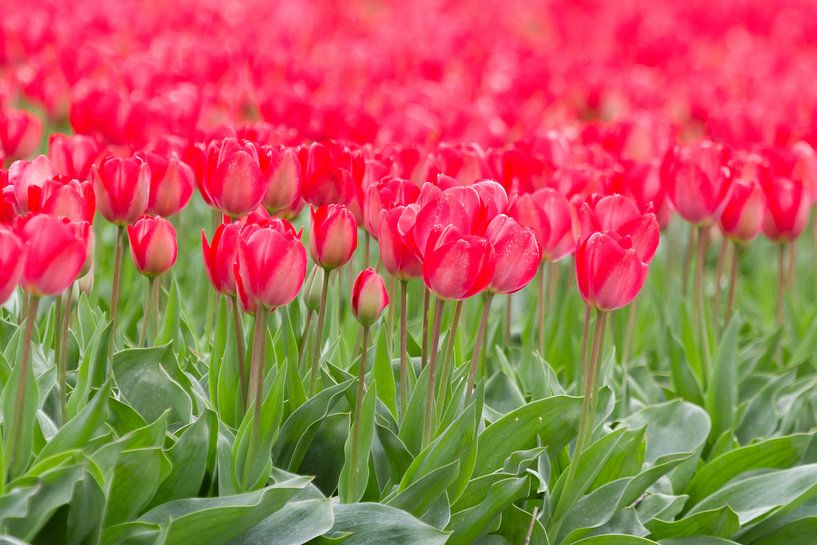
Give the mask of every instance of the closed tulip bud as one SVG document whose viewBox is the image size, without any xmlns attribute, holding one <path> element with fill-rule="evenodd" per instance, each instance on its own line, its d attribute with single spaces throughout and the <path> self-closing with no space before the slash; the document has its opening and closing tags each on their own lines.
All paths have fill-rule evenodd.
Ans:
<svg viewBox="0 0 817 545">
<path fill-rule="evenodd" d="M 365 268 L 357 277 L 353 286 L 351 304 L 353 313 L 358 322 L 365 327 L 369 327 L 378 320 L 389 303 L 389 298 L 383 278 L 372 268 Z"/>
<path fill-rule="evenodd" d="M 575 251 L 579 226 L 577 214 L 573 205 L 561 194 L 550 188 L 544 188 L 529 194 L 523 194 L 517 197 L 509 208 L 508 215 L 512 217 L 520 224 L 533 230 L 542 251 L 543 260 L 549 262 L 556 262 L 566 257 Z"/>
<path fill-rule="evenodd" d="M 42 123 L 37 116 L 30 112 L 25 110 L 10 109 L 0 112 L 0 141 L 5 156 L 10 159 L 22 159 L 30 156 L 38 147 L 43 130 Z"/>
<path fill-rule="evenodd" d="M 661 174 L 670 202 L 682 218 L 695 225 L 710 225 L 719 217 L 731 192 L 732 176 L 730 169 L 726 166 L 730 157 L 729 151 L 722 146 L 708 141 L 702 141 L 685 148 L 677 148 L 668 153 L 661 168 Z"/>
<path fill-rule="evenodd" d="M 145 213 L 148 204 L 150 183 L 150 170 L 148 164 L 138 157 L 124 158 L 108 156 L 98 165 L 93 165 L 92 174 L 98 211 L 110 222 L 121 226 L 133 222 Z"/>
<path fill-rule="evenodd" d="M 28 212 L 27 206 L 29 198 L 29 191 L 33 188 L 41 188 L 45 185 L 46 181 L 54 177 L 56 173 L 48 157 L 41 155 L 30 161 L 19 160 L 11 164 L 8 171 L 8 182 L 14 189 L 16 203 L 21 213 Z"/>
<path fill-rule="evenodd" d="M 237 258 L 238 244 L 238 236 L 242 226 L 238 223 L 223 223 L 216 230 L 213 236 L 212 243 L 208 243 L 205 233 L 202 229 L 202 247 L 205 266 L 208 277 L 216 290 L 225 295 L 231 296 L 236 295 L 236 286 L 233 266 Z"/>
<path fill-rule="evenodd" d="M 26 257 L 21 284 L 24 289 L 35 296 L 53 296 L 62 293 L 74 282 L 86 262 L 89 225 L 83 222 L 71 222 L 67 219 L 43 214 L 37 214 L 18 219 L 17 231 L 25 247 Z"/>
<path fill-rule="evenodd" d="M 642 262 L 649 263 L 654 256 L 658 246 L 660 235 L 660 226 L 655 216 L 651 211 L 644 214 L 641 213 L 634 199 L 620 194 L 614 194 L 599 198 L 594 196 L 582 203 L 578 210 L 580 229 L 580 235 L 579 240 L 584 240 L 595 232 L 614 232 L 623 237 L 629 237 Z"/>
<path fill-rule="evenodd" d="M 226 215 L 235 218 L 246 215 L 260 205 L 266 192 L 267 180 L 261 170 L 256 146 L 250 142 L 226 137 L 223 141 L 213 141 L 208 148 L 207 169 L 202 185 L 203 191 L 209 200 Z"/>
<path fill-rule="evenodd" d="M 340 145 L 332 142 L 322 143 L 315 142 L 308 147 L 302 189 L 303 199 L 313 206 L 318 207 L 330 204 L 348 204 L 354 196 L 355 189 L 351 171 L 351 160 L 349 152 Z"/>
<path fill-rule="evenodd" d="M 448 300 L 461 300 L 471 297 L 488 287 L 494 276 L 496 264 L 496 256 L 493 246 L 483 237 L 472 235 L 460 235 L 456 228 L 448 226 L 439 233 L 432 234 L 423 263 L 423 276 L 425 284 L 436 296 Z"/>
<path fill-rule="evenodd" d="M 576 275 L 580 294 L 587 305 L 602 311 L 616 310 L 629 304 L 637 295 L 644 283 L 649 265 L 642 262 L 628 237 L 620 237 L 614 233 L 596 232 L 582 242 L 576 250 Z"/>
<path fill-rule="evenodd" d="M 68 135 L 57 133 L 52 133 L 49 138 L 48 156 L 55 171 L 70 178 L 84 181 L 90 178 L 92 165 L 101 152 L 101 148 L 96 139 L 87 135 Z"/>
<path fill-rule="evenodd" d="M 180 212 L 188 203 L 192 196 L 195 183 L 195 175 L 191 167 L 180 160 L 176 153 L 171 153 L 169 160 L 156 153 L 148 153 L 144 157 L 150 168 L 151 177 L 148 204 L 148 213 L 166 218 Z"/>
<path fill-rule="evenodd" d="M 143 216 L 132 225 L 128 225 L 128 234 L 132 259 L 138 271 L 145 276 L 154 277 L 169 271 L 176 261 L 178 252 L 175 228 L 169 221 L 161 217 Z"/>
<path fill-rule="evenodd" d="M 280 149 L 274 148 L 267 148 L 260 156 L 261 169 L 268 181 L 263 201 L 264 206 L 272 215 L 294 209 L 301 197 L 301 166 L 295 150 L 291 148 Z"/>
<path fill-rule="evenodd" d="M 739 242 L 750 242 L 762 231 L 766 209 L 765 197 L 761 188 L 757 182 L 751 181 L 738 180 L 734 184 L 732 193 L 719 219 L 719 225 L 724 235 L 730 239 Z"/>
<path fill-rule="evenodd" d="M 761 185 L 765 195 L 767 205 L 763 229 L 766 236 L 772 241 L 784 243 L 791 242 L 797 239 L 808 223 L 812 202 L 804 185 L 801 181 L 780 177 L 775 177 L 766 170 L 761 176 Z"/>
<path fill-rule="evenodd" d="M 422 276 L 422 263 L 412 248 L 412 244 L 399 229 L 399 221 L 407 207 L 401 206 L 389 209 L 381 211 L 379 224 L 377 229 L 379 234 L 378 241 L 381 259 L 386 270 L 393 276 L 399 280 L 404 281 Z"/>
<path fill-rule="evenodd" d="M 315 267 L 306 282 L 304 301 L 308 309 L 314 312 L 319 311 L 320 302 L 323 279 L 323 275 L 327 274 L 321 267 Z"/>
<path fill-rule="evenodd" d="M 377 239 L 379 235 L 379 226 L 382 211 L 415 203 L 420 193 L 419 188 L 407 180 L 393 177 L 386 177 L 368 188 L 365 198 L 364 217 L 366 230 Z"/>
<path fill-rule="evenodd" d="M 18 236 L 9 228 L 4 226 L 0 226 L 0 305 L 6 302 L 18 284 L 22 274 L 25 261 L 25 253 L 23 245 Z"/>
<path fill-rule="evenodd" d="M 314 262 L 326 270 L 332 270 L 345 264 L 350 260 L 357 246 L 357 223 L 351 212 L 344 205 L 329 204 L 312 209 L 312 218 L 309 245 L 310 255 Z"/>
<path fill-rule="evenodd" d="M 531 229 L 523 227 L 510 217 L 501 214 L 495 217 L 488 226 L 486 232 L 486 237 L 493 247 L 496 254 L 496 263 L 495 272 L 488 288 L 491 292 L 505 294 L 513 293 L 523 288 L 533 280 L 541 262 L 541 250 Z"/>
<path fill-rule="evenodd" d="M 296 233 L 288 221 L 275 218 L 263 224 L 248 224 L 243 227 L 239 235 L 238 256 L 236 267 L 236 279 L 238 291 L 243 307 L 249 312 L 253 312 L 259 305 L 271 311 L 293 301 L 302 287 L 305 279 L 307 259 L 305 249 L 300 240 L 301 232 Z"/>
<path fill-rule="evenodd" d="M 91 183 L 87 181 L 80 182 L 62 175 L 58 175 L 46 181 L 42 187 L 29 186 L 28 208 L 31 212 L 48 214 L 67 218 L 72 221 L 84 221 L 91 224 L 96 210 L 95 197 Z"/>
</svg>

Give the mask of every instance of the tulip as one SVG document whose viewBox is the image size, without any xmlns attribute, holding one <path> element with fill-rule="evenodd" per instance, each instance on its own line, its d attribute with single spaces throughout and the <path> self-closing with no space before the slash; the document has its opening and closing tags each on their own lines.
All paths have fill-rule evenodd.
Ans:
<svg viewBox="0 0 817 545">
<path fill-rule="evenodd" d="M 261 169 L 268 181 L 265 194 L 263 200 L 263 204 L 270 214 L 276 214 L 294 209 L 301 198 L 301 166 L 295 150 L 290 148 L 279 149 L 273 148 L 267 148 L 261 153 L 260 158 Z"/>
<path fill-rule="evenodd" d="M 366 193 L 364 214 L 366 230 L 377 240 L 379 233 L 379 226 L 382 211 L 405 206 L 417 201 L 420 194 L 420 189 L 407 180 L 393 177 L 387 177 L 369 187 Z"/>
<path fill-rule="evenodd" d="M 83 180 L 89 179 L 92 166 L 101 151 L 99 143 L 93 137 L 85 135 L 68 135 L 57 133 L 52 133 L 49 138 L 48 156 L 55 171 L 72 179 Z"/>
<path fill-rule="evenodd" d="M 326 270 L 330 271 L 343 265 L 350 260 L 357 246 L 357 224 L 354 217 L 344 205 L 329 204 L 312 209 L 312 218 L 309 245 L 310 256 L 317 264 Z"/>
<path fill-rule="evenodd" d="M 168 159 L 156 153 L 149 153 L 144 156 L 150 168 L 151 177 L 147 213 L 163 217 L 169 217 L 181 211 L 187 204 L 192 196 L 195 183 L 195 175 L 191 167 L 180 160 L 177 154 L 173 152 Z"/>
<path fill-rule="evenodd" d="M 639 208 L 643 213 L 653 209 L 661 229 L 665 229 L 669 224 L 672 214 L 672 210 L 667 199 L 660 175 L 660 164 L 657 160 L 646 163 L 625 163 L 624 169 L 616 179 L 616 183 L 620 186 L 614 190 L 634 198 Z"/>
<path fill-rule="evenodd" d="M 801 181 L 773 176 L 767 172 L 761 176 L 760 181 L 766 200 L 767 207 L 763 225 L 764 234 L 772 241 L 780 243 L 790 243 L 798 238 L 807 225 L 812 202 L 804 185 Z"/>
<path fill-rule="evenodd" d="M 133 222 L 146 212 L 149 199 L 150 181 L 150 167 L 140 157 L 123 158 L 108 156 L 92 168 L 92 174 L 98 210 L 108 221 L 120 227 Z"/>
<path fill-rule="evenodd" d="M 398 223 L 407 207 L 400 206 L 385 210 L 381 210 L 380 219 L 377 229 L 380 255 L 384 268 L 393 276 L 402 282 L 414 278 L 422 276 L 422 263 L 413 250 L 409 241 L 400 231 Z"/>
<path fill-rule="evenodd" d="M 11 225 L 16 217 L 17 213 L 18 207 L 13 186 L 9 185 L 8 176 L 8 171 L 0 169 L 0 225 Z"/>
<path fill-rule="evenodd" d="M 356 319 L 366 328 L 376 322 L 389 302 L 389 298 L 383 278 L 372 268 L 366 268 L 358 275 L 353 286 L 351 304 L 353 313 Z"/>
<path fill-rule="evenodd" d="M 236 296 L 236 283 L 233 265 L 236 261 L 238 248 L 238 237 L 242 226 L 238 223 L 222 223 L 216 230 L 212 239 L 212 243 L 208 243 L 204 230 L 202 230 L 202 248 L 206 272 L 211 283 L 218 292 L 228 296 Z"/>
<path fill-rule="evenodd" d="M 27 205 L 29 198 L 29 191 L 33 188 L 42 188 L 46 181 L 54 177 L 57 174 L 47 156 L 41 155 L 31 161 L 18 160 L 11 164 L 8 171 L 8 183 L 14 188 L 15 200 L 22 214 L 28 211 Z"/>
<path fill-rule="evenodd" d="M 432 231 L 438 226 L 452 226 L 462 233 L 472 233 L 477 225 L 481 223 L 480 218 L 480 212 L 484 212 L 479 195 L 473 188 L 460 186 L 447 189 L 443 191 L 436 190 L 432 184 L 426 184 L 418 200 L 418 205 L 413 230 L 413 238 L 416 253 L 422 257 L 428 251 L 429 241 Z"/>
<path fill-rule="evenodd" d="M 509 201 L 507 193 L 502 185 L 492 180 L 484 180 L 474 183 L 471 187 L 477 192 L 485 210 L 485 219 L 488 223 L 499 214 L 504 214 L 508 211 Z"/>
<path fill-rule="evenodd" d="M 288 221 L 275 218 L 264 225 L 248 224 L 241 228 L 239 236 L 236 282 L 242 303 L 247 310 L 262 307 L 270 311 L 293 301 L 303 285 L 306 275 L 306 252 L 300 240 L 300 232 L 296 233 Z"/>
<path fill-rule="evenodd" d="M 620 194 L 614 194 L 598 198 L 593 196 L 578 207 L 578 212 L 580 227 L 580 240 L 584 240 L 595 232 L 614 232 L 623 237 L 629 237 L 641 260 L 646 263 L 650 262 L 654 256 L 658 246 L 660 227 L 657 219 L 648 206 L 648 213 L 641 213 L 635 200 Z"/>
<path fill-rule="evenodd" d="M 38 147 L 43 130 L 42 123 L 38 117 L 31 112 L 24 110 L 11 109 L 0 112 L 0 144 L 5 155 L 9 160 L 22 159 L 30 156 Z"/>
<path fill-rule="evenodd" d="M 624 307 L 632 301 L 641 289 L 646 278 L 648 264 L 642 261 L 628 237 L 620 237 L 614 233 L 596 232 L 581 243 L 576 253 L 576 275 L 580 294 L 587 305 L 600 311 L 611 311 Z"/>
<path fill-rule="evenodd" d="M 701 141 L 685 148 L 676 147 L 667 154 L 661 168 L 662 179 L 667 191 L 668 198 L 681 217 L 695 226 L 712 224 L 720 215 L 725 206 L 731 191 L 732 175 L 727 165 L 729 158 L 729 151 L 722 146 L 708 141 Z"/>
<path fill-rule="evenodd" d="M 175 229 L 169 221 L 160 217 L 143 216 L 127 228 L 130 245 L 131 256 L 138 271 L 142 274 L 150 278 L 158 276 L 170 270 L 176 261 L 178 252 Z"/>
<path fill-rule="evenodd" d="M 536 274 L 541 258 L 541 251 L 532 230 L 523 227 L 510 217 L 500 214 L 494 218 L 488 226 L 485 236 L 489 243 L 493 246 L 496 256 L 495 272 L 487 288 L 491 293 L 504 294 L 509 294 L 520 290 L 530 283 Z"/>
<path fill-rule="evenodd" d="M 212 203 L 226 215 L 235 218 L 246 215 L 260 205 L 264 197 L 268 181 L 261 169 L 256 146 L 250 142 L 229 138 L 219 141 L 214 141 L 208 147 L 207 165 L 206 174 L 202 182 L 203 192 Z"/>
<path fill-rule="evenodd" d="M 96 207 L 92 183 L 85 181 L 81 182 L 75 179 L 70 179 L 62 175 L 58 175 L 44 182 L 42 187 L 30 186 L 27 203 L 27 207 L 31 212 L 48 214 L 67 218 L 72 221 L 84 221 L 92 225 Z"/>
<path fill-rule="evenodd" d="M 314 207 L 319 207 L 329 204 L 348 204 L 353 197 L 355 189 L 351 169 L 351 154 L 341 146 L 332 142 L 322 143 L 315 142 L 311 144 L 307 151 L 302 191 L 304 200 Z"/>
<path fill-rule="evenodd" d="M 514 218 L 521 225 L 532 229 L 541 248 L 543 260 L 547 262 L 557 262 L 575 251 L 579 225 L 575 209 L 565 197 L 550 188 L 538 190 L 531 194 L 523 194 L 516 198 L 509 208 L 508 215 Z"/>
<path fill-rule="evenodd" d="M 25 253 L 23 244 L 15 233 L 9 228 L 4 226 L 0 226 L 0 305 L 6 302 L 18 284 L 21 278 L 25 261 Z"/>
<path fill-rule="evenodd" d="M 496 261 L 496 254 L 490 243 L 483 237 L 472 235 L 461 236 L 456 228 L 448 226 L 429 245 L 423 264 L 423 276 L 426 286 L 436 295 L 445 300 L 461 300 L 471 297 L 488 287 L 495 273 Z"/>
<path fill-rule="evenodd" d="M 40 214 L 19 218 L 17 231 L 25 247 L 26 258 L 20 285 L 35 297 L 52 296 L 62 293 L 72 284 L 83 267 L 86 260 L 89 225 L 84 222 L 72 222 L 67 219 Z"/>
<path fill-rule="evenodd" d="M 754 181 L 737 180 L 734 184 L 732 193 L 719 219 L 719 225 L 724 235 L 734 241 L 744 243 L 751 241 L 759 234 L 763 227 L 766 208 L 765 196 L 759 184 Z"/>
</svg>

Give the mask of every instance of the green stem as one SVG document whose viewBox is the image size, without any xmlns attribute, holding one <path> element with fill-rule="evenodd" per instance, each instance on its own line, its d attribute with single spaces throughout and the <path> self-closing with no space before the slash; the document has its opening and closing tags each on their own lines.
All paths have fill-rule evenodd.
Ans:
<svg viewBox="0 0 817 545">
<path fill-rule="evenodd" d="M 58 353 L 57 366 L 57 375 L 59 399 L 59 423 L 63 424 L 67 419 L 67 346 L 72 304 L 72 297 L 73 283 L 64 294 L 64 300 L 62 315 L 61 333 Z"/>
<path fill-rule="evenodd" d="M 441 372 L 437 395 L 438 397 L 438 404 L 441 408 L 445 406 L 448 385 L 449 379 L 452 373 L 454 345 L 456 341 L 456 337 L 462 311 L 463 301 L 457 301 L 451 323 L 449 327 L 449 331 L 444 350 L 443 355 Z"/>
<path fill-rule="evenodd" d="M 298 343 L 298 369 L 301 370 L 304 359 L 305 353 L 305 347 L 314 313 L 311 309 L 307 309 L 307 313 L 305 319 L 304 327 Z"/>
<path fill-rule="evenodd" d="M 630 306 L 628 320 L 625 333 L 624 346 L 622 352 L 622 365 L 621 408 L 620 417 L 623 418 L 627 416 L 629 399 L 628 398 L 628 373 L 632 342 L 636 320 L 637 299 L 634 299 Z"/>
<path fill-rule="evenodd" d="M 110 309 L 111 329 L 108 348 L 108 369 L 110 373 L 111 361 L 116 341 L 119 312 L 118 312 L 121 284 L 124 267 L 123 252 L 126 232 L 124 226 L 120 225 L 117 228 L 117 233 L 114 263 L 114 272 L 111 299 Z"/>
<path fill-rule="evenodd" d="M 687 243 L 686 250 L 684 256 L 682 274 L 682 295 L 686 295 L 688 291 L 688 283 L 689 275 L 693 253 L 693 249 L 695 246 L 698 232 L 698 228 L 694 225 L 690 227 L 690 234 Z"/>
<path fill-rule="evenodd" d="M 781 327 L 783 323 L 783 302 L 786 284 L 785 256 L 786 248 L 785 244 L 779 244 L 778 263 L 778 282 L 776 304 L 776 326 Z"/>
<path fill-rule="evenodd" d="M 256 313 L 253 336 L 253 347 L 251 360 L 250 383 L 250 404 L 253 409 L 253 417 L 252 428 L 244 467 L 243 484 L 245 489 L 253 484 L 248 481 L 250 477 L 249 472 L 253 466 L 252 461 L 255 457 L 257 451 L 260 432 L 261 411 L 263 403 L 263 392 L 267 333 L 266 324 L 268 311 L 260 305 Z"/>
<path fill-rule="evenodd" d="M 356 468 L 357 466 L 356 461 L 359 439 L 359 434 L 362 406 L 363 398 L 365 394 L 365 380 L 367 351 L 369 327 L 364 327 L 361 344 L 361 357 L 359 365 L 357 396 L 355 406 L 354 422 L 352 432 L 352 444 L 349 479 L 349 490 L 354 492 L 357 473 Z"/>
<path fill-rule="evenodd" d="M 429 325 L 430 303 L 430 291 L 424 285 L 424 300 L 423 305 L 422 328 L 422 339 L 421 362 L 421 368 L 424 369 L 428 361 L 428 343 Z"/>
<path fill-rule="evenodd" d="M 400 415 L 402 420 L 405 414 L 408 400 L 408 377 L 407 330 L 407 281 L 401 281 L 400 300 L 400 383 L 401 405 Z"/>
<path fill-rule="evenodd" d="M 144 347 L 145 345 L 147 336 L 148 324 L 151 319 L 153 302 L 153 289 L 156 279 L 152 277 L 148 279 L 148 287 L 144 310 L 143 315 L 143 319 L 138 341 L 138 347 Z"/>
<path fill-rule="evenodd" d="M 17 385 L 14 407 L 13 419 L 10 423 L 9 442 L 10 446 L 9 450 L 10 456 L 6 467 L 10 474 L 14 470 L 22 445 L 19 444 L 22 436 L 22 420 L 23 416 L 31 355 L 31 348 L 34 326 L 36 319 L 39 298 L 32 294 L 28 294 L 25 316 L 26 315 L 22 357 L 19 363 L 20 367 L 19 381 Z"/>
<path fill-rule="evenodd" d="M 511 332 L 512 310 L 512 294 L 508 294 L 506 298 L 505 312 L 504 331 L 504 340 L 506 347 L 509 347 L 511 342 Z"/>
<path fill-rule="evenodd" d="M 538 311 L 538 328 L 539 350 L 540 354 L 543 359 L 545 358 L 545 323 L 546 303 L 545 299 L 546 287 L 546 269 L 550 266 L 554 265 L 543 262 L 540 270 L 538 288 L 539 302 Z"/>
<path fill-rule="evenodd" d="M 729 283 L 726 312 L 724 320 L 724 326 L 726 326 L 730 321 L 734 306 L 737 278 L 737 273 L 739 261 L 740 246 L 736 243 L 733 243 L 733 249 L 731 259 L 729 277 Z"/>
<path fill-rule="evenodd" d="M 234 335 L 236 339 L 238 365 L 242 402 L 246 410 L 249 393 L 248 389 L 247 376 L 245 364 L 246 360 L 246 354 L 244 334 L 238 298 L 234 295 L 228 301 L 228 305 L 231 309 L 234 328 Z"/>
<path fill-rule="evenodd" d="M 711 359 L 709 339 L 705 309 L 705 305 L 703 287 L 703 278 L 704 274 L 706 253 L 708 244 L 706 227 L 699 227 L 697 237 L 697 252 L 695 274 L 695 299 L 694 318 L 697 325 L 702 356 L 702 379 L 705 385 L 709 379 L 709 374 L 711 367 Z"/>
<path fill-rule="evenodd" d="M 467 382 L 466 393 L 466 400 L 470 400 L 474 388 L 478 367 L 480 352 L 484 343 L 484 338 L 491 306 L 494 294 L 488 291 L 485 298 L 482 314 L 472 355 L 470 369 Z"/>
<path fill-rule="evenodd" d="M 422 447 L 425 448 L 430 442 L 434 434 L 435 422 L 435 400 L 436 378 L 436 371 L 438 355 L 438 349 L 444 300 L 438 298 L 435 305 L 434 323 L 430 348 L 431 352 L 429 360 L 429 375 L 428 384 L 422 441 Z"/>
<path fill-rule="evenodd" d="M 317 387 L 318 381 L 321 353 L 321 348 L 324 324 L 326 308 L 326 303 L 330 277 L 330 271 L 324 270 L 323 279 L 317 326 L 314 339 L 313 346 L 310 385 L 309 391 L 310 395 L 315 395 Z"/>
</svg>

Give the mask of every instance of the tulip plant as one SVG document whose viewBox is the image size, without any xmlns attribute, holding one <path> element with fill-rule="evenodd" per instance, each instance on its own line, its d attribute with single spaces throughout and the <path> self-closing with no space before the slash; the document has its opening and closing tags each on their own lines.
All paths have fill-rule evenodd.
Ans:
<svg viewBox="0 0 817 545">
<path fill-rule="evenodd" d="M 817 228 L 811 223 L 817 195 L 817 97 L 810 73 L 817 64 L 813 7 L 803 0 L 710 3 L 652 2 L 261 2 L 30 1 L 6 3 L 0 22 L 0 542 L 12 544 L 133 545 L 370 544 L 397 545 L 756 545 L 817 543 L 817 370 Z"/>
</svg>

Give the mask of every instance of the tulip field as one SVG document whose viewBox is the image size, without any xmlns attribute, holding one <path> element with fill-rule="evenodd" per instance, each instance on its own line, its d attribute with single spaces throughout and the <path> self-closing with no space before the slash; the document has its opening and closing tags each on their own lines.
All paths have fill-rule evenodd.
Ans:
<svg viewBox="0 0 817 545">
<path fill-rule="evenodd" d="M 3 3 L 0 27 L 0 545 L 817 545 L 817 276 L 817 20 L 810 0 L 444 1 L 330 0 L 34 0 Z"/>
</svg>

